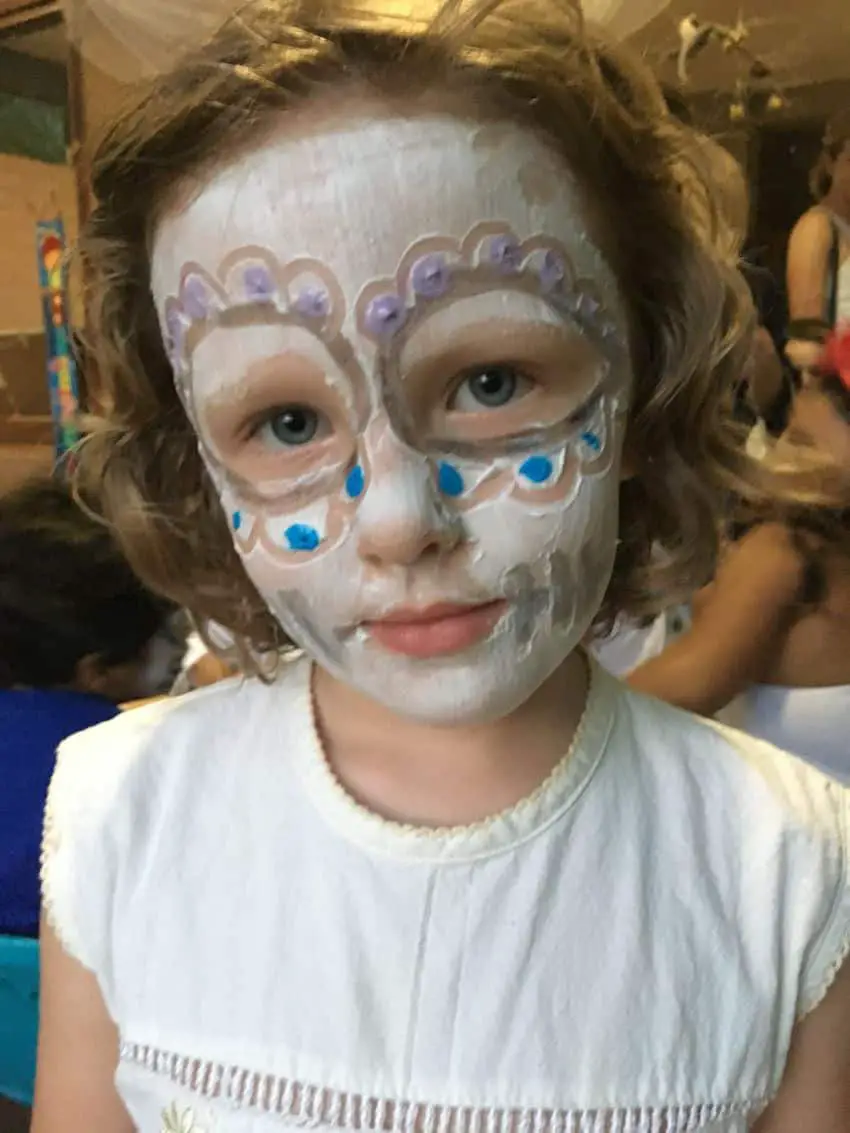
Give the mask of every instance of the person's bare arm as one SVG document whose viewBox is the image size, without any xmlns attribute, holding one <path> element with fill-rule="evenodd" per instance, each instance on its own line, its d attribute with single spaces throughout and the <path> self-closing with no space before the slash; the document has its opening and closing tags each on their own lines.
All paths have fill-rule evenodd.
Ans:
<svg viewBox="0 0 850 1133">
<path fill-rule="evenodd" d="M 784 1079 L 777 1098 L 756 1125 L 752 1133 L 850 1133 L 850 962 L 847 962 L 821 1005 L 799 1025 L 795 1034 Z"/>
<path fill-rule="evenodd" d="M 808 212 L 799 220 L 790 237 L 787 262 L 787 283 L 790 320 L 814 319 L 826 319 L 826 302 L 825 285 L 829 254 L 833 237 L 829 216 L 820 209 Z"/>
<path fill-rule="evenodd" d="M 65 952 L 48 923 L 43 923 L 40 940 L 41 962 L 41 1011 L 36 1089 L 31 1133 L 134 1133 L 135 1127 L 115 1091 L 114 1078 L 118 1055 L 118 1034 L 107 1011 L 94 976 Z"/>
<path fill-rule="evenodd" d="M 654 658 L 637 668 L 627 679 L 630 687 L 701 715 L 713 715 L 753 683 L 758 683 L 795 615 L 795 606 L 803 582 L 804 564 L 783 526 L 768 524 L 754 529 L 728 551 L 721 564 L 713 584 L 705 590 L 689 631 Z"/>
<path fill-rule="evenodd" d="M 745 373 L 749 402 L 759 417 L 766 417 L 783 391 L 784 375 L 781 360 L 771 335 L 764 326 L 759 325 L 756 330 L 750 357 Z"/>
</svg>

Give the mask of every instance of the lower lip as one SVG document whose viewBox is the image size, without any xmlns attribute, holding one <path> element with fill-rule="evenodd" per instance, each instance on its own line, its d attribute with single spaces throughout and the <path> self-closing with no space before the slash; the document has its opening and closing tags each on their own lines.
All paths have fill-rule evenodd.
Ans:
<svg viewBox="0 0 850 1133">
<path fill-rule="evenodd" d="M 428 658 L 458 653 L 477 644 L 489 635 L 505 612 L 506 603 L 500 600 L 486 605 L 466 608 L 425 621 L 402 622 L 396 621 L 369 622 L 365 626 L 372 638 L 389 652 L 416 658 Z"/>
</svg>

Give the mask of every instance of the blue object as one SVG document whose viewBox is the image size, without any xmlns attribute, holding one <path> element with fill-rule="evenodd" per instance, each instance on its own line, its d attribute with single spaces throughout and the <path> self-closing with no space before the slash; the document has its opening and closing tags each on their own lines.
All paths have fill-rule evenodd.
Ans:
<svg viewBox="0 0 850 1133">
<path fill-rule="evenodd" d="M 439 465 L 438 476 L 438 482 L 440 491 L 445 495 L 452 497 L 457 497 L 463 494 L 465 486 L 462 475 L 453 465 L 444 462 Z"/>
<path fill-rule="evenodd" d="M 35 1074 L 39 1001 L 39 946 L 36 940 L 0 936 L 0 1094 L 23 1106 L 32 1106 Z"/>
<path fill-rule="evenodd" d="M 358 498 L 364 490 L 365 480 L 363 469 L 360 465 L 356 465 L 348 474 L 345 485 L 347 494 L 352 499 Z"/>
<path fill-rule="evenodd" d="M 235 511 L 232 516 L 232 527 L 235 532 L 239 531 L 242 525 L 242 516 L 240 511 Z"/>
<path fill-rule="evenodd" d="M 594 433 L 587 431 L 582 434 L 581 440 L 597 454 L 601 449 L 601 442 L 598 436 Z"/>
<path fill-rule="evenodd" d="M 554 472 L 554 464 L 550 458 L 543 456 L 533 456 L 526 459 L 519 468 L 520 474 L 526 479 L 535 484 L 544 484 L 551 478 Z"/>
<path fill-rule="evenodd" d="M 70 691 L 1 689 L 0 694 L 0 934 L 37 937 L 40 899 L 39 882 L 41 837 L 47 788 L 54 768 L 56 748 L 67 737 L 116 716 L 119 710 L 112 702 L 97 696 Z"/>
<path fill-rule="evenodd" d="M 301 524 L 293 524 L 285 530 L 284 534 L 290 550 L 297 551 L 315 551 L 320 544 L 321 540 L 318 530 L 308 525 Z"/>
</svg>

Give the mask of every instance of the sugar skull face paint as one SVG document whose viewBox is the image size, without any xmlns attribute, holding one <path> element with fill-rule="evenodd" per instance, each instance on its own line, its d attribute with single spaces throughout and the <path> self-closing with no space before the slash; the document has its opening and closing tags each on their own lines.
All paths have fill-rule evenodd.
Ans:
<svg viewBox="0 0 850 1133">
<path fill-rule="evenodd" d="M 483 127 L 447 115 L 402 119 L 387 113 L 328 125 L 311 136 L 274 138 L 216 176 L 190 204 L 162 221 L 153 244 L 153 289 L 178 386 L 249 576 L 287 632 L 325 668 L 401 714 L 437 723 L 473 722 L 508 714 L 540 686 L 586 634 L 608 585 L 616 543 L 620 451 L 631 380 L 625 315 L 612 274 L 590 237 L 584 202 L 568 171 L 540 139 L 516 126 Z"/>
</svg>

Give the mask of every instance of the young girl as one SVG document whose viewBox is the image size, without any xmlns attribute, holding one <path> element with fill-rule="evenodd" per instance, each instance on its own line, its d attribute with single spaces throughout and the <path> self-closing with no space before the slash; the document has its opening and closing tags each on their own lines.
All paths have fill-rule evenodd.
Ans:
<svg viewBox="0 0 850 1133">
<path fill-rule="evenodd" d="M 712 585 L 699 598 L 691 631 L 631 675 L 632 686 L 694 711 L 712 714 L 742 694 L 725 716 L 747 731 L 790 750 L 850 784 L 850 746 L 846 735 L 850 711 L 850 331 L 833 340 L 816 379 L 797 395 L 790 426 L 776 455 L 790 442 L 811 446 L 831 462 L 823 473 L 836 477 L 844 508 L 773 505 L 728 552 Z"/>
<path fill-rule="evenodd" d="M 248 9 L 206 48 L 162 80 L 108 141 L 95 173 L 98 207 L 86 246 L 98 303 L 92 313 L 113 422 L 90 446 L 89 467 L 107 490 L 109 515 L 145 578 L 243 642 L 244 663 L 294 642 L 304 651 L 266 673 L 133 713 L 64 745 L 49 801 L 44 861 L 43 1006 L 35 1133 L 256 1133 L 302 1124 L 355 1133 L 720 1133 L 846 1133 L 850 1091 L 848 798 L 839 787 L 772 749 L 628 692 L 577 648 L 594 622 L 641 615 L 702 580 L 713 559 L 716 501 L 748 465 L 723 433 L 721 401 L 747 350 L 748 302 L 687 130 L 669 119 L 651 79 L 590 33 L 567 0 L 456 3 L 404 20 L 376 0 L 273 0 Z"/>
</svg>

